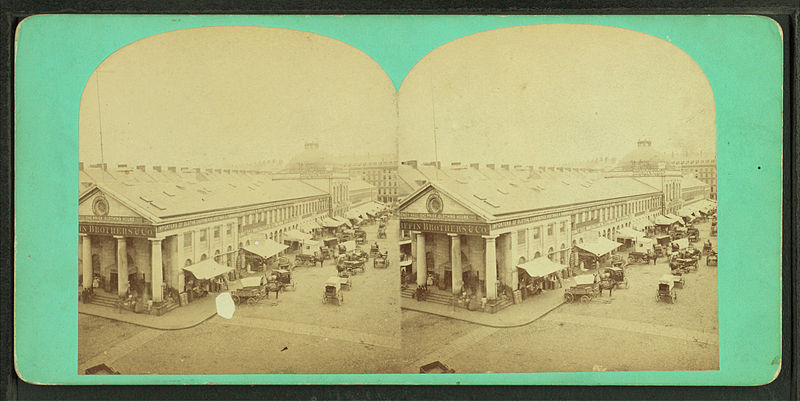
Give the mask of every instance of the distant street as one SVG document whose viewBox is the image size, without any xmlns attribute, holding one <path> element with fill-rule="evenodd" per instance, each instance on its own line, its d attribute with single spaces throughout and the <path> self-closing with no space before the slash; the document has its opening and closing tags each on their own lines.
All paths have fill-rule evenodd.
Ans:
<svg viewBox="0 0 800 401">
<path fill-rule="evenodd" d="M 342 306 L 321 303 L 325 280 L 337 274 L 334 261 L 327 260 L 323 267 L 297 267 L 293 274 L 297 290 L 282 292 L 276 300 L 275 294 L 255 305 L 239 305 L 233 318 L 229 320 L 216 316 L 198 326 L 184 330 L 162 331 L 86 315 L 79 315 L 79 368 L 103 362 L 124 374 L 226 374 L 281 373 L 396 373 L 399 369 L 400 329 L 398 257 L 396 247 L 398 230 L 396 218 L 388 222 L 387 239 L 377 240 L 382 250 L 389 249 L 390 265 L 389 269 L 374 269 L 372 257 L 366 265 L 366 272 L 352 278 L 353 289 L 345 292 Z M 369 246 L 376 239 L 377 224 L 364 227 L 369 242 L 361 247 L 368 252 Z M 169 313 L 181 313 L 179 308 Z"/>
<path fill-rule="evenodd" d="M 685 288 L 679 289 L 675 305 L 655 301 L 659 276 L 670 273 L 667 258 L 659 258 L 657 265 L 630 265 L 625 269 L 631 288 L 615 290 L 610 298 L 607 292 L 587 304 L 564 304 L 535 322 L 517 328 L 493 328 L 412 311 L 403 311 L 403 373 L 418 372 L 421 365 L 439 360 L 459 373 L 514 372 L 640 371 L 647 370 L 719 370 L 718 334 L 717 267 L 707 267 L 704 255 L 697 271 L 687 274 Z M 708 238 L 717 250 L 716 237 L 709 237 L 710 223 L 698 224 L 701 240 L 694 245 L 700 249 Z"/>
</svg>

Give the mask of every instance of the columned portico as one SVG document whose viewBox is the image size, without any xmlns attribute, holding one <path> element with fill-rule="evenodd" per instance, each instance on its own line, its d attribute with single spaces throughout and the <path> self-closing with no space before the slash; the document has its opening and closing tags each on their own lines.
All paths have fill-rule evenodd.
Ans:
<svg viewBox="0 0 800 401">
<path fill-rule="evenodd" d="M 449 234 L 451 241 L 451 258 L 452 290 L 453 294 L 460 294 L 463 284 L 462 279 L 463 277 L 461 259 L 461 245 L 460 236 L 457 234 Z"/>
<path fill-rule="evenodd" d="M 416 237 L 417 244 L 416 249 L 417 278 L 417 285 L 422 286 L 426 285 L 427 281 L 427 267 L 425 241 L 425 234 L 421 232 L 415 232 L 413 233 Z"/>
<path fill-rule="evenodd" d="M 92 251 L 91 238 L 89 235 L 81 234 L 82 240 L 82 253 L 83 275 L 83 288 L 87 290 L 92 288 L 93 277 L 92 258 Z"/>
<path fill-rule="evenodd" d="M 496 250 L 496 241 L 497 235 L 492 235 L 488 236 L 482 236 L 485 240 L 485 274 L 486 296 L 487 300 L 496 300 L 497 296 L 497 289 L 496 285 L 497 279 Z"/>
<path fill-rule="evenodd" d="M 151 276 L 152 300 L 157 303 L 163 301 L 163 296 L 162 285 L 163 281 L 162 258 L 162 248 L 161 250 L 162 239 L 158 238 L 156 239 L 150 239 L 152 245 L 151 260 Z"/>
<path fill-rule="evenodd" d="M 127 290 L 128 280 L 128 271 L 127 248 L 127 242 L 125 237 L 119 236 L 113 236 L 117 241 L 117 272 L 118 296 L 124 296 Z"/>
</svg>

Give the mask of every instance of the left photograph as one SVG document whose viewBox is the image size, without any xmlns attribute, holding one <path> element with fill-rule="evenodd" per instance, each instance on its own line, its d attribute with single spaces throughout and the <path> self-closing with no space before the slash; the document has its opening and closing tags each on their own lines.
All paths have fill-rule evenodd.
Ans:
<svg viewBox="0 0 800 401">
<path fill-rule="evenodd" d="M 396 99 L 394 86 L 378 64 L 358 49 L 325 36 L 293 30 L 256 27 L 212 27 L 173 31 L 141 39 L 110 54 L 87 79 L 79 107 L 79 259 L 78 374 L 294 374 L 398 373 L 400 364 L 400 285 L 398 244 Z"/>
</svg>

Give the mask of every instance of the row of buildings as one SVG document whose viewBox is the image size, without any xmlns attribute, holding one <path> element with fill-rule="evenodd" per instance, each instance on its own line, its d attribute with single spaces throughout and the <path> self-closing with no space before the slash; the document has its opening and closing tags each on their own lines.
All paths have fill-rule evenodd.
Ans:
<svg viewBox="0 0 800 401">
<path fill-rule="evenodd" d="M 135 166 L 79 165 L 79 275 L 83 288 L 90 288 L 96 278 L 104 289 L 122 294 L 130 283 L 140 284 L 155 303 L 161 302 L 167 289 L 185 291 L 185 268 L 212 257 L 219 265 L 232 266 L 243 263 L 238 256 L 243 248 L 254 249 L 266 257 L 289 236 L 347 224 L 346 213 L 376 205 L 378 189 L 357 177 L 351 177 L 347 169 L 336 163 L 314 143 L 308 143 L 303 151 L 277 171 L 241 170 Z"/>
<path fill-rule="evenodd" d="M 417 285 L 425 285 L 429 274 L 439 278 L 457 295 L 468 281 L 492 303 L 504 288 L 519 289 L 519 266 L 543 256 L 555 264 L 572 265 L 578 260 L 576 250 L 587 251 L 599 257 L 616 248 L 616 240 L 620 231 L 643 230 L 663 215 L 674 219 L 694 202 L 704 202 L 712 196 L 710 186 L 690 175 L 684 174 L 652 147 L 650 141 L 640 141 L 635 151 L 619 161 L 616 167 L 607 171 L 583 168 L 464 164 L 454 163 L 444 167 L 439 162 L 425 163 L 406 161 L 398 168 L 399 184 L 403 198 L 399 205 L 400 225 Z"/>
</svg>

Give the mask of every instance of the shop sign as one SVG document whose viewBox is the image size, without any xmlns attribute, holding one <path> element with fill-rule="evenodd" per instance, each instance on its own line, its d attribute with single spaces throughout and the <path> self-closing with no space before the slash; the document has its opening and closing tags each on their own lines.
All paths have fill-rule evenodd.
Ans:
<svg viewBox="0 0 800 401">
<path fill-rule="evenodd" d="M 405 221 L 401 220 L 400 225 L 401 230 L 455 234 L 474 235 L 489 235 L 490 231 L 488 224 L 453 223 L 447 222 L 410 221 Z"/>
<path fill-rule="evenodd" d="M 91 235 L 112 235 L 130 237 L 156 237 L 156 232 L 155 227 L 151 226 L 116 225 L 105 225 L 97 224 L 79 223 L 79 233 Z"/>
<path fill-rule="evenodd" d="M 475 215 L 469 214 L 448 214 L 444 213 L 432 214 L 420 213 L 404 212 L 400 212 L 400 218 L 408 218 L 421 220 L 444 221 L 482 221 L 482 219 Z"/>
</svg>

